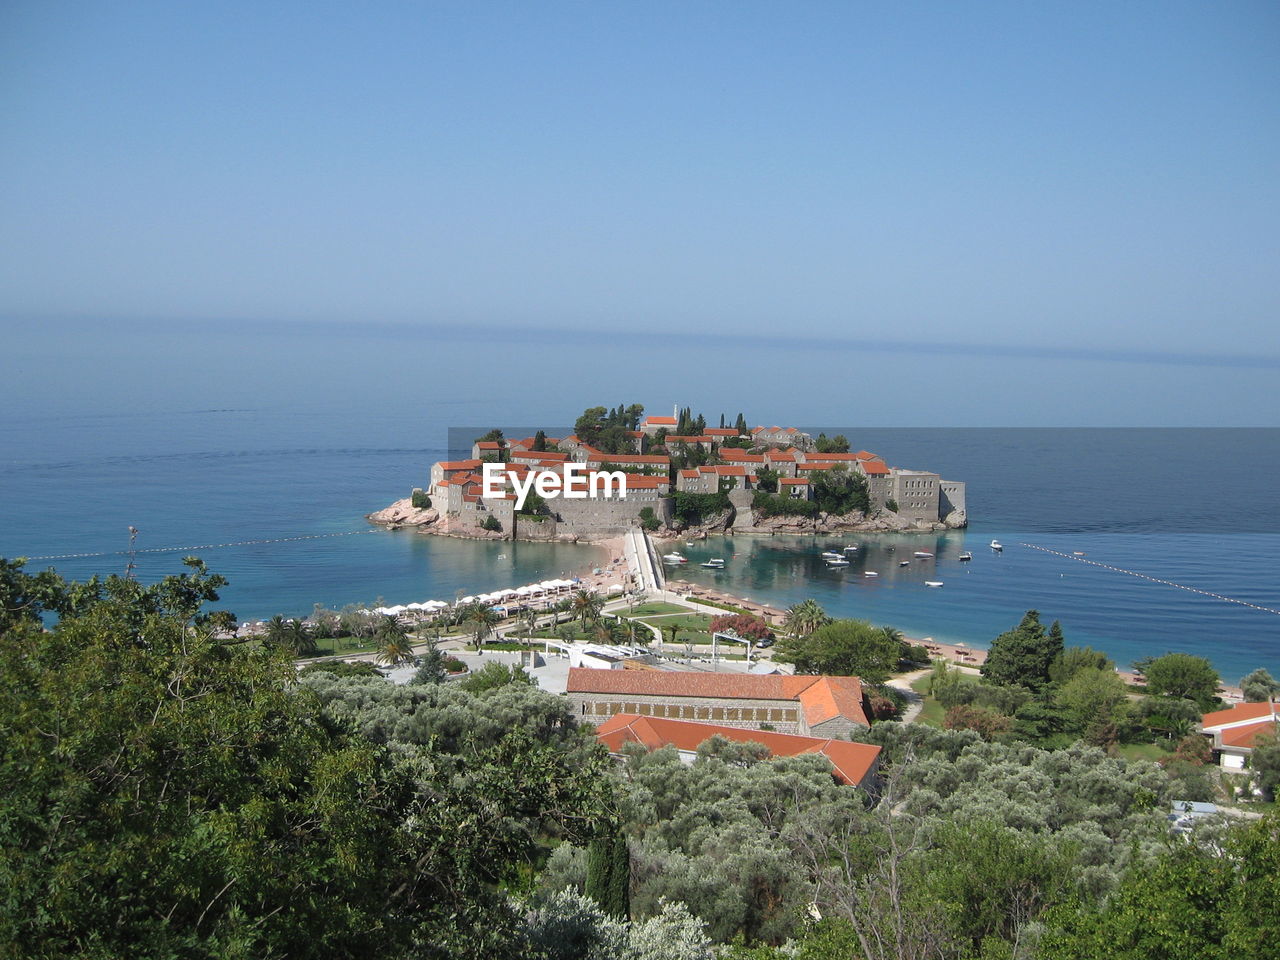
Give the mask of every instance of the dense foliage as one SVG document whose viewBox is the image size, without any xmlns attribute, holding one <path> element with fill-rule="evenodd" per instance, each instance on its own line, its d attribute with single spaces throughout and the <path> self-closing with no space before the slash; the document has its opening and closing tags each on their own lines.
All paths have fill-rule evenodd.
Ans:
<svg viewBox="0 0 1280 960">
<path fill-rule="evenodd" d="M 907 654 L 907 647 L 900 633 L 891 628 L 876 627 L 866 620 L 842 619 L 818 626 L 806 635 L 791 635 L 780 640 L 775 650 L 774 658 L 781 662 L 794 664 L 798 673 L 857 676 L 869 683 L 881 683 L 896 669 Z"/>
</svg>

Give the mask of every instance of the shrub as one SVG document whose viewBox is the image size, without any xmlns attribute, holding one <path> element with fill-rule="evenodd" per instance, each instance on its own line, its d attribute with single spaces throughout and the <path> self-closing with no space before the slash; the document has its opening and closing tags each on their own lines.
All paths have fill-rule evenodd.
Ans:
<svg viewBox="0 0 1280 960">
<path fill-rule="evenodd" d="M 795 516 L 814 517 L 820 512 L 818 504 L 808 500 L 773 494 L 767 492 L 763 490 L 757 490 L 753 496 L 752 508 L 760 517 L 783 516 Z"/>
<path fill-rule="evenodd" d="M 644 530 L 652 532 L 659 528 L 660 522 L 655 513 L 652 507 L 645 506 L 640 510 L 639 517 L 641 522 L 641 526 Z"/>
<path fill-rule="evenodd" d="M 411 502 L 414 509 L 424 510 L 431 508 L 432 504 L 431 498 L 422 489 L 415 489 L 412 493 L 411 498 Z"/>
<path fill-rule="evenodd" d="M 673 495 L 673 514 L 676 521 L 683 526 L 698 525 L 706 517 L 725 512 L 732 508 L 727 494 L 723 492 L 711 494 L 698 494 L 676 491 Z"/>
<path fill-rule="evenodd" d="M 351 661 L 333 660 L 313 663 L 305 667 L 299 672 L 299 676 L 306 676 L 318 673 L 325 673 L 340 677 L 361 677 L 380 676 L 373 663 L 368 661 Z"/>
<path fill-rule="evenodd" d="M 449 656 L 444 659 L 443 664 L 446 671 L 451 674 L 457 674 L 466 671 L 467 667 L 462 661 L 455 657 Z"/>
<path fill-rule="evenodd" d="M 976 706 L 962 704 L 946 709 L 943 727 L 948 730 L 973 730 L 981 735 L 985 740 L 990 740 L 1009 731 L 1012 727 L 1012 719 L 991 710 Z"/>
<path fill-rule="evenodd" d="M 496 532 L 502 530 L 501 522 L 491 514 L 487 514 L 480 524 L 481 529 L 488 531 Z"/>
<path fill-rule="evenodd" d="M 897 513 L 899 510 L 899 505 L 896 499 L 889 498 L 891 499 L 886 500 L 885 506 L 890 512 Z"/>
<path fill-rule="evenodd" d="M 756 640 L 766 639 L 774 634 L 766 622 L 757 616 L 746 614 L 716 616 L 710 623 L 710 632 L 723 632 L 732 631 L 741 637 Z"/>
</svg>

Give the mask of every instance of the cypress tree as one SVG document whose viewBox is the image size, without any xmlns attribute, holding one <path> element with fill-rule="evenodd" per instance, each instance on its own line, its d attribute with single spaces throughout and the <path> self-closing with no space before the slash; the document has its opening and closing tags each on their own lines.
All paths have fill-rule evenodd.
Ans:
<svg viewBox="0 0 1280 960">
<path fill-rule="evenodd" d="M 626 838 L 619 830 L 611 834 L 593 839 L 588 847 L 586 895 L 597 902 L 605 912 L 624 921 L 629 918 L 630 855 Z"/>
</svg>

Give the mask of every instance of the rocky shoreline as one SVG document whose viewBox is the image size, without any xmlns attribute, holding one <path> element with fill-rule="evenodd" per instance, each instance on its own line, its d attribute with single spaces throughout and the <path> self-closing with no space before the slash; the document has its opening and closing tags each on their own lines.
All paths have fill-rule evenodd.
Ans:
<svg viewBox="0 0 1280 960">
<path fill-rule="evenodd" d="M 681 527 L 663 527 L 653 532 L 655 539 L 702 539 L 715 535 L 745 535 L 749 536 L 804 535 L 822 536 L 855 533 L 936 532 L 967 527 L 967 520 L 963 515 L 948 517 L 946 521 L 927 524 L 904 520 L 896 514 L 884 513 L 869 517 L 859 512 L 842 515 L 819 514 L 815 517 L 780 516 L 759 517 L 752 511 L 750 524 L 741 524 L 735 511 L 730 511 L 711 518 L 703 524 Z M 444 530 L 436 508 L 415 508 L 411 498 L 406 498 L 365 516 L 368 522 L 392 529 L 413 528 L 421 533 L 477 540 L 507 540 L 504 532 L 469 529 L 464 532 Z M 573 534 L 561 534 L 553 542 L 590 544 L 606 542 L 610 537 L 591 538 Z"/>
</svg>

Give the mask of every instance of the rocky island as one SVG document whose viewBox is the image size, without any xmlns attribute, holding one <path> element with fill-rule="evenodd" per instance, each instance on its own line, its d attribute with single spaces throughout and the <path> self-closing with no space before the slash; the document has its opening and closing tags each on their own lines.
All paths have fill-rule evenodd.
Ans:
<svg viewBox="0 0 1280 960">
<path fill-rule="evenodd" d="M 920 531 L 966 527 L 965 483 L 943 479 L 937 472 L 891 466 L 869 450 L 853 450 L 844 435 L 814 437 L 794 427 L 750 427 L 741 413 L 733 424 L 710 427 L 703 416 L 676 407 L 670 416 L 645 416 L 642 405 L 588 408 L 566 437 L 549 437 L 543 432 L 513 440 L 496 428 L 474 440 L 468 457 L 434 463 L 428 486 L 366 518 L 389 527 L 413 527 L 427 533 L 484 539 L 601 541 L 639 525 L 656 537 L 696 537 L 716 533 L 772 535 Z"/>
</svg>

